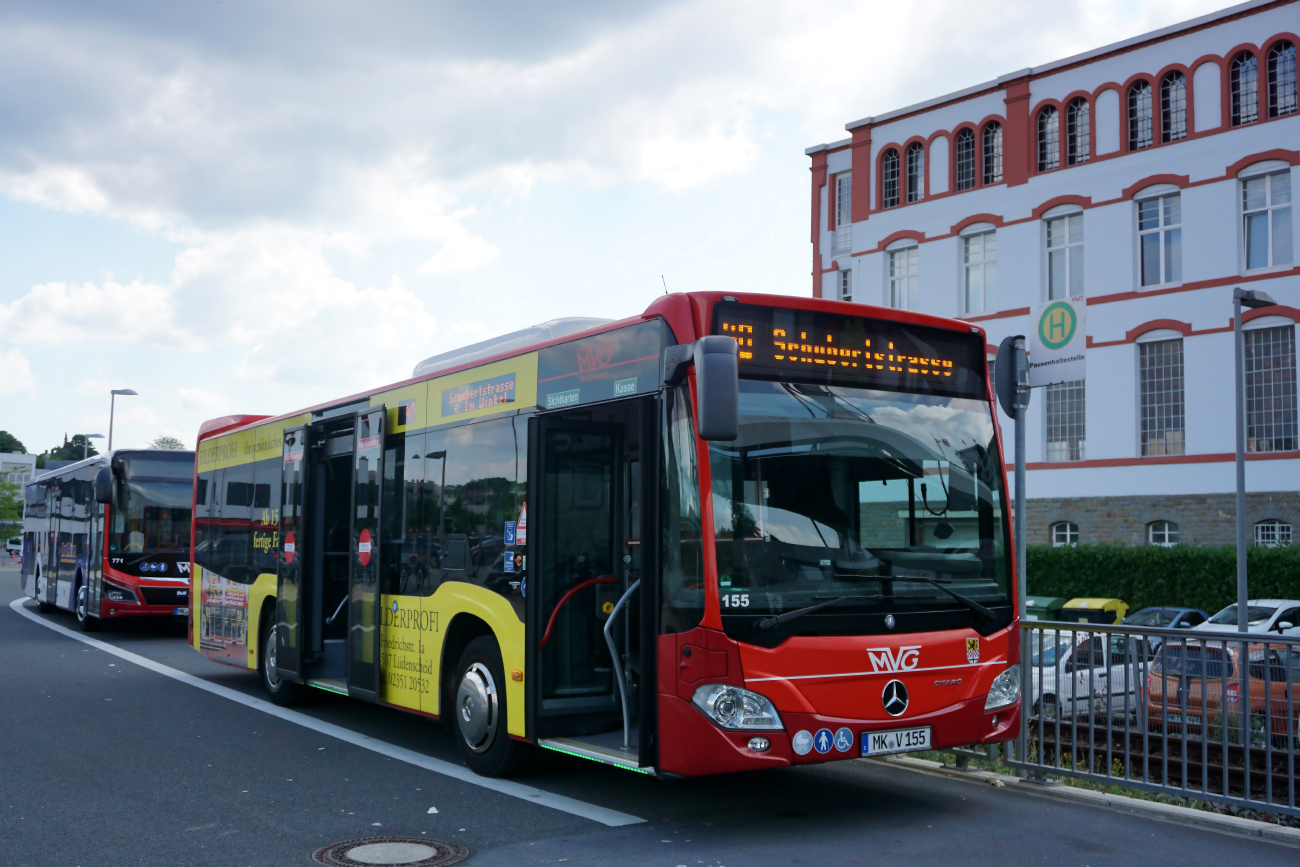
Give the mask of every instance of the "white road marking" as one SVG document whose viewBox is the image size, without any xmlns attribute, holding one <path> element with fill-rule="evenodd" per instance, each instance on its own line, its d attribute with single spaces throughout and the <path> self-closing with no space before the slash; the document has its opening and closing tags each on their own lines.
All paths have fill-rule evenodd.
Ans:
<svg viewBox="0 0 1300 867">
<path fill-rule="evenodd" d="M 51 622 L 30 611 L 22 604 L 31 597 L 20 597 L 8 606 L 16 613 L 51 630 L 159 674 L 286 721 L 382 755 L 470 784 L 614 827 L 643 823 L 645 819 L 549 792 L 508 780 L 480 777 L 467 768 L 382 741 L 211 682 Z"/>
</svg>

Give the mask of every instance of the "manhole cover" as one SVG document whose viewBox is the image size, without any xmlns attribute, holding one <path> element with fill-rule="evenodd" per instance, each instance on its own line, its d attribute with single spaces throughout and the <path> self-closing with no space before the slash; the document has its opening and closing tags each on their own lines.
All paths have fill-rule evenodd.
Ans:
<svg viewBox="0 0 1300 867">
<path fill-rule="evenodd" d="M 405 867 L 436 867 L 460 863 L 470 855 L 470 850 L 462 845 L 429 838 L 389 837 L 372 837 L 346 841 L 323 847 L 312 854 L 312 862 L 329 867 L 384 867 L 388 865 L 401 865 Z"/>
</svg>

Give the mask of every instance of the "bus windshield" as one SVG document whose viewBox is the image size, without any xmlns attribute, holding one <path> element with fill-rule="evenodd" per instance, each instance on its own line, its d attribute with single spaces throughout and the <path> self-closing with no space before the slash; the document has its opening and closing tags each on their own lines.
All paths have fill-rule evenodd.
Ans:
<svg viewBox="0 0 1300 867">
<path fill-rule="evenodd" d="M 129 480 L 121 483 L 113 510 L 108 538 L 110 554 L 118 556 L 145 556 L 161 553 L 188 555 L 193 481 Z"/>
<path fill-rule="evenodd" d="M 972 626 L 981 617 L 935 586 L 935 582 L 985 606 L 1008 606 L 1010 585 L 1000 467 L 989 403 L 971 398 L 914 394 L 844 386 L 741 380 L 739 438 L 710 444 L 715 538 L 723 615 L 772 615 L 839 599 L 833 609 L 789 622 L 794 631 L 826 633 L 809 621 L 838 622 L 852 631 L 852 614 L 950 612 Z"/>
</svg>

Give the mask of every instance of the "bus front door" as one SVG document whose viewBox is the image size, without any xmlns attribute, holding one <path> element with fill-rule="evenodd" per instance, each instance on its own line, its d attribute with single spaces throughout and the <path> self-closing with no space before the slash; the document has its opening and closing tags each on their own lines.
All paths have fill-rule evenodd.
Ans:
<svg viewBox="0 0 1300 867">
<path fill-rule="evenodd" d="M 645 651 L 655 643 L 640 641 L 645 628 L 644 588 L 636 585 L 644 570 L 645 500 L 647 465 L 644 452 L 654 452 L 653 429 L 645 426 L 654 416 L 654 400 L 637 399 L 535 419 L 530 430 L 530 505 L 535 503 L 528 549 L 535 562 L 529 569 L 527 594 L 531 681 L 529 726 L 542 745 L 635 767 L 652 763 L 639 683 L 647 683 Z M 611 656 L 605 630 L 607 622 L 616 653 Z M 622 670 L 624 690 L 619 692 L 618 671 Z M 623 700 L 627 702 L 626 734 Z"/>
<path fill-rule="evenodd" d="M 282 490 L 279 535 L 282 550 L 278 559 L 278 576 L 275 618 L 272 625 L 276 628 L 276 668 L 291 679 L 300 680 L 305 677 L 304 664 L 308 655 L 306 629 L 309 611 L 306 575 L 308 571 L 307 519 L 311 451 L 309 447 L 310 427 L 303 425 L 285 429 L 283 437 Z M 265 649 L 264 633 L 251 639 L 258 642 L 259 652 Z"/>
<path fill-rule="evenodd" d="M 348 650 L 348 694 L 374 703 L 378 699 L 380 677 L 379 631 L 381 598 L 379 580 L 381 482 L 383 476 L 385 408 L 381 406 L 357 413 L 354 430 L 351 555 L 349 585 Z"/>
</svg>

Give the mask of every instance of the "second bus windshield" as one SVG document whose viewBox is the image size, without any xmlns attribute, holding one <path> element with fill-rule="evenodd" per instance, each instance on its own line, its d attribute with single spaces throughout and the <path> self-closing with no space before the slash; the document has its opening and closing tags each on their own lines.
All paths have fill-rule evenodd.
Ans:
<svg viewBox="0 0 1300 867">
<path fill-rule="evenodd" d="M 989 405 L 978 400 L 844 387 L 741 380 L 740 387 L 740 433 L 736 442 L 711 444 L 712 485 L 719 581 L 724 614 L 775 614 L 849 595 L 834 613 L 953 609 L 953 599 L 923 581 L 880 581 L 881 577 L 934 579 L 986 605 L 1005 604 L 1009 586 L 1000 469 Z"/>
<path fill-rule="evenodd" d="M 131 480 L 121 483 L 116 504 L 112 510 L 109 537 L 109 551 L 115 555 L 145 555 L 159 553 L 188 553 L 190 538 L 190 522 L 193 485 L 190 481 Z"/>
</svg>

